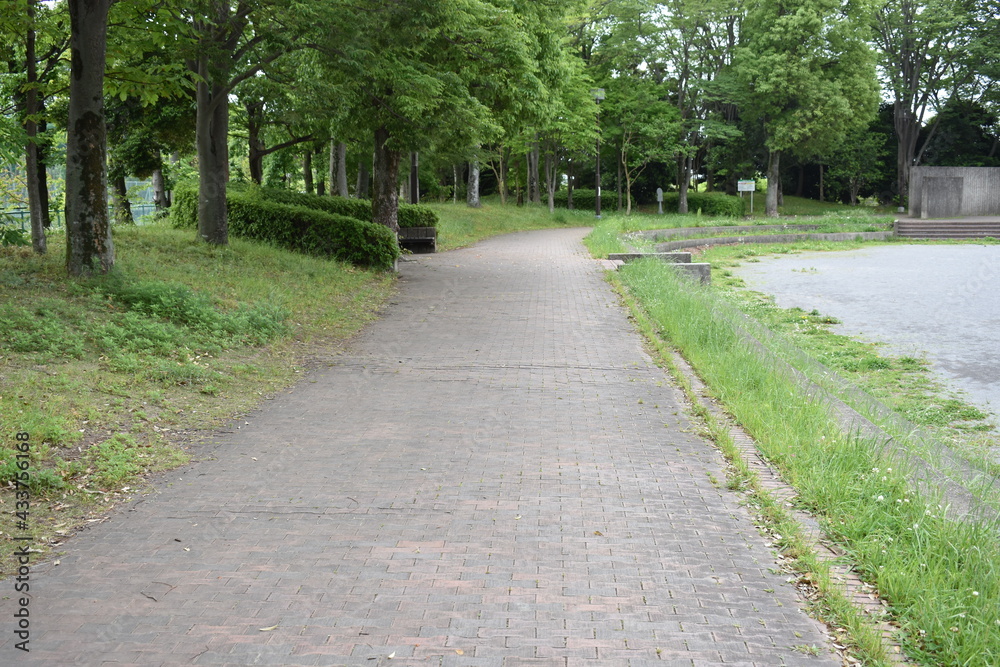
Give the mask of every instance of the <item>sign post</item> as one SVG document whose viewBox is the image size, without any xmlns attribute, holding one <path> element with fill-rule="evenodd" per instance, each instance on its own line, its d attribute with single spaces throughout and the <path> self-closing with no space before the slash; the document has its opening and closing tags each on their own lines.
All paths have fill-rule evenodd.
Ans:
<svg viewBox="0 0 1000 667">
<path fill-rule="evenodd" d="M 657 188 L 656 193 L 656 197 L 658 204 L 658 212 L 661 216 L 663 213 L 663 192 L 662 188 Z"/>
<path fill-rule="evenodd" d="M 756 188 L 756 180 L 738 180 L 738 191 L 741 197 L 743 192 L 750 192 L 750 213 L 753 214 L 753 194 Z"/>
</svg>

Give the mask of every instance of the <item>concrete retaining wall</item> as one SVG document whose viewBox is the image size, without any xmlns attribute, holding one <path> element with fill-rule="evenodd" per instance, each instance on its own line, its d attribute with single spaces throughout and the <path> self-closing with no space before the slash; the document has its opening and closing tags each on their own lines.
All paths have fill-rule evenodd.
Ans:
<svg viewBox="0 0 1000 667">
<path fill-rule="evenodd" d="M 752 235 L 736 237 L 718 237 L 680 240 L 656 244 L 657 252 L 671 252 L 679 249 L 702 246 L 756 243 L 783 243 L 807 240 L 842 241 L 865 240 L 886 240 L 892 237 L 894 232 L 850 232 L 828 233 L 790 234 L 762 235 Z"/>
<path fill-rule="evenodd" d="M 910 173 L 909 218 L 948 218 L 978 216 L 1000 216 L 1000 168 L 990 167 L 913 167 Z"/>
</svg>

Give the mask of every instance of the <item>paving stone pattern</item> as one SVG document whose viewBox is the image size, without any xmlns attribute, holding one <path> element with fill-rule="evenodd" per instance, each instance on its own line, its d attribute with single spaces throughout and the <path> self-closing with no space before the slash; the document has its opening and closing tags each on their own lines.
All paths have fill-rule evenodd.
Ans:
<svg viewBox="0 0 1000 667">
<path fill-rule="evenodd" d="M 39 565 L 33 573 L 31 655 L 14 651 L 10 632 L 2 633 L 0 663 L 154 665 L 575 665 L 837 665 L 822 628 L 808 616 L 736 497 L 719 486 L 726 479 L 720 456 L 692 427 L 682 411 L 680 393 L 650 360 L 594 261 L 580 243 L 582 229 L 508 235 L 467 249 L 404 262 L 399 297 L 332 366 L 316 371 L 200 451 L 206 459 L 165 477 L 156 492 L 67 543 L 60 565 Z M 801 648 L 819 646 L 819 657 Z"/>
</svg>

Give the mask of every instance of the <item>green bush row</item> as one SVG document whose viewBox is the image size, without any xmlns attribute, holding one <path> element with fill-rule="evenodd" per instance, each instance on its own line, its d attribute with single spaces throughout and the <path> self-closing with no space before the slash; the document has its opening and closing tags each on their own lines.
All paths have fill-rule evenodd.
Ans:
<svg viewBox="0 0 1000 667">
<path fill-rule="evenodd" d="M 743 217 L 745 213 L 745 201 L 739 197 L 717 192 L 696 192 L 688 191 L 688 213 L 696 213 L 700 210 L 703 215 L 713 217 Z M 663 207 L 665 213 L 674 213 L 678 212 L 679 192 L 665 192 L 664 196 Z"/>
<path fill-rule="evenodd" d="M 592 189 L 580 188 L 576 188 L 573 192 L 573 201 L 574 209 L 585 210 L 591 210 L 595 208 L 596 191 Z M 554 193 L 554 202 L 556 207 L 568 208 L 567 197 L 568 199 L 568 192 L 565 188 Z"/>
<path fill-rule="evenodd" d="M 701 210 L 702 215 L 717 217 L 741 217 L 745 215 L 745 203 L 741 198 L 716 192 L 702 193 L 688 191 L 688 204 L 689 212 L 695 213 Z M 595 193 L 593 189 L 578 188 L 573 191 L 574 209 L 588 210 L 595 208 Z M 666 192 L 664 196 L 663 208 L 665 213 L 676 213 L 678 209 L 679 192 Z M 555 193 L 554 200 L 557 207 L 567 208 L 567 191 L 563 189 Z M 602 204 L 607 205 L 611 203 L 606 193 L 602 198 Z"/>
<path fill-rule="evenodd" d="M 269 198 L 270 193 L 277 191 L 251 187 L 234 186 L 227 189 L 228 221 L 230 233 L 239 237 L 261 241 L 293 250 L 329 257 L 359 265 L 390 269 L 400 254 L 395 235 L 386 227 L 343 215 L 331 213 L 315 208 L 274 201 Z M 175 189 L 171 215 L 174 226 L 194 228 L 197 224 L 197 185 L 183 185 Z"/>
<path fill-rule="evenodd" d="M 372 222 L 372 204 L 371 200 L 324 196 L 295 192 L 290 190 L 274 188 L 257 188 L 263 196 L 269 200 L 321 210 L 330 213 L 354 218 L 368 222 Z M 398 223 L 400 227 L 436 227 L 439 219 L 437 213 L 429 208 L 419 205 L 400 203 L 398 210 Z"/>
</svg>

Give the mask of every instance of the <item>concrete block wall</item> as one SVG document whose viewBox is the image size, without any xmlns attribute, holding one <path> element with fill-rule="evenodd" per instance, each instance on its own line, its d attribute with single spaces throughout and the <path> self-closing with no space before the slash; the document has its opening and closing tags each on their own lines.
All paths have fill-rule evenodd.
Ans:
<svg viewBox="0 0 1000 667">
<path fill-rule="evenodd" d="M 911 169 L 910 183 L 909 218 L 945 218 L 979 216 L 1000 216 L 1000 168 L 992 167 L 915 167 Z"/>
</svg>

